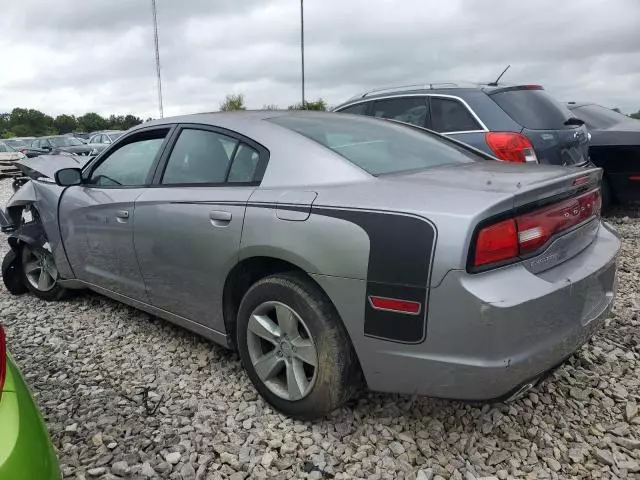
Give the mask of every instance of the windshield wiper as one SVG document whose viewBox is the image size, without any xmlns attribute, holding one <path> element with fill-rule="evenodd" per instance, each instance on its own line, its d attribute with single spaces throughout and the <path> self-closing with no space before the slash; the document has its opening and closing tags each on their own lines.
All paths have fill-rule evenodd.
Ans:
<svg viewBox="0 0 640 480">
<path fill-rule="evenodd" d="M 581 126 L 585 124 L 586 123 L 582 120 L 576 117 L 571 117 L 564 122 L 564 125 L 568 126 L 572 125 Z"/>
</svg>

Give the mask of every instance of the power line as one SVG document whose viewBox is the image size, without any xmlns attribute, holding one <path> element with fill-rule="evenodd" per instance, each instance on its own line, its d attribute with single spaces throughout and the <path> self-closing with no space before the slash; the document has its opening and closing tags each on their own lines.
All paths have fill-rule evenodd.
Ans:
<svg viewBox="0 0 640 480">
<path fill-rule="evenodd" d="M 158 30 L 157 24 L 156 1 L 152 0 L 151 1 L 154 29 L 155 60 L 156 64 L 156 70 L 158 90 L 158 98 L 159 110 L 160 118 L 163 118 L 163 109 L 162 92 L 161 71 L 159 51 Z"/>
</svg>

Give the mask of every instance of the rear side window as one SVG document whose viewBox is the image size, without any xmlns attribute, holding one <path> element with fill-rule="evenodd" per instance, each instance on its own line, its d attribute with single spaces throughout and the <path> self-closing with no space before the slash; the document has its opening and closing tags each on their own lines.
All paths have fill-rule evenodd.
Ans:
<svg viewBox="0 0 640 480">
<path fill-rule="evenodd" d="M 345 113 L 361 115 L 365 115 L 367 112 L 368 103 L 367 102 L 363 102 L 355 105 L 350 106 L 340 110 L 340 113 Z"/>
<path fill-rule="evenodd" d="M 427 115 L 427 105 L 425 97 L 402 97 L 398 98 L 375 101 L 373 107 L 373 116 L 395 120 L 423 127 L 425 126 Z"/>
<path fill-rule="evenodd" d="M 317 142 L 373 175 L 379 175 L 426 169 L 443 165 L 468 163 L 483 159 L 470 151 L 449 143 L 426 131 L 392 122 L 376 120 L 366 117 L 352 117 L 324 114 L 326 115 L 284 115 L 267 120 L 294 131 Z"/>
<path fill-rule="evenodd" d="M 575 125 L 565 125 L 565 123 L 572 115 L 568 109 L 541 89 L 509 89 L 489 94 L 490 98 L 496 102 L 512 119 L 527 129 L 540 130 L 553 130 L 575 128 Z"/>
<path fill-rule="evenodd" d="M 453 99 L 437 97 L 431 97 L 431 111 L 432 129 L 439 132 L 444 133 L 481 130 L 481 127 L 464 104 L 457 100 Z"/>
</svg>

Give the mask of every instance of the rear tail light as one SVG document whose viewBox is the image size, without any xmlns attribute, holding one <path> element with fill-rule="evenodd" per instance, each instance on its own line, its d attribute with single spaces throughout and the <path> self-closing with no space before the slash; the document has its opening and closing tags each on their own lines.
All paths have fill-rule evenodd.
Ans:
<svg viewBox="0 0 640 480">
<path fill-rule="evenodd" d="M 539 163 L 533 147 L 528 138 L 522 134 L 510 132 L 487 132 L 485 138 L 488 145 L 494 153 L 497 158 L 505 161 L 517 163 Z"/>
<path fill-rule="evenodd" d="M 473 267 L 485 269 L 489 266 L 497 266 L 529 256 L 541 250 L 553 237 L 578 225 L 589 219 L 600 215 L 601 207 L 601 196 L 600 189 L 596 189 L 572 198 L 505 220 L 483 227 L 477 234 L 473 259 Z"/>
<path fill-rule="evenodd" d="M 0 399 L 1 397 L 4 386 L 6 374 L 6 338 L 4 330 L 0 323 Z"/>
</svg>

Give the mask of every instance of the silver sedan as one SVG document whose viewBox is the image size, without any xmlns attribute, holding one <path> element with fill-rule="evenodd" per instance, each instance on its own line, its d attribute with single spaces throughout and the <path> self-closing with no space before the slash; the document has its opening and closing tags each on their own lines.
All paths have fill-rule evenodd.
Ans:
<svg viewBox="0 0 640 480">
<path fill-rule="evenodd" d="M 28 291 L 45 300 L 61 300 L 73 289 L 87 288 L 171 321 L 239 352 L 245 370 L 258 391 L 275 408 L 295 418 L 318 418 L 346 401 L 363 381 L 372 390 L 474 400 L 513 398 L 528 389 L 582 345 L 602 322 L 614 300 L 618 238 L 600 218 L 600 170 L 507 164 L 429 131 L 388 121 L 343 114 L 265 111 L 191 115 L 152 121 L 127 132 L 83 168 L 56 169 L 52 159 L 28 165 L 32 178 L 11 199 L 2 220 L 12 248 L 3 265 L 4 281 L 13 293 Z"/>
</svg>

